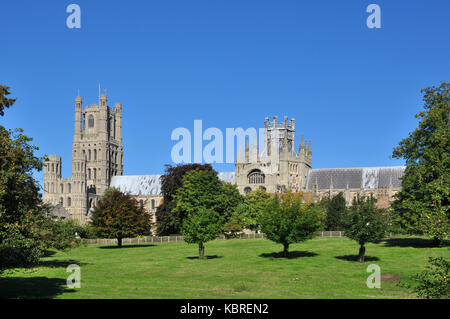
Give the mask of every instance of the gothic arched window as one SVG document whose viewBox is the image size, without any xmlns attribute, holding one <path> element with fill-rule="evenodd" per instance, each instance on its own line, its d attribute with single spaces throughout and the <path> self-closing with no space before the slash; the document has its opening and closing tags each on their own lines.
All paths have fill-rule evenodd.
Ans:
<svg viewBox="0 0 450 319">
<path fill-rule="evenodd" d="M 245 195 L 246 194 L 249 194 L 251 192 L 251 188 L 250 187 L 246 187 L 244 190 Z"/>
<path fill-rule="evenodd" d="M 71 206 L 71 197 L 68 197 L 67 202 L 67 206 Z"/>
<path fill-rule="evenodd" d="M 259 170 L 252 170 L 248 175 L 248 183 L 251 184 L 264 184 L 265 182 L 265 175 Z"/>
<path fill-rule="evenodd" d="M 89 128 L 94 127 L 94 119 L 93 115 L 89 115 L 88 120 L 88 126 Z"/>
</svg>

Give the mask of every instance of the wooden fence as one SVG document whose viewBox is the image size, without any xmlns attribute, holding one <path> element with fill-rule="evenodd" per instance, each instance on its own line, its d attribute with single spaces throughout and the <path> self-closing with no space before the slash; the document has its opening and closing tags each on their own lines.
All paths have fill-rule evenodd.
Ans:
<svg viewBox="0 0 450 319">
<path fill-rule="evenodd" d="M 153 243 L 184 242 L 184 236 L 145 236 L 147 237 L 133 238 L 124 238 L 122 241 L 123 244 L 130 244 Z M 265 235 L 261 233 L 242 233 L 231 239 L 260 239 L 265 237 Z M 87 242 L 89 244 L 98 244 L 113 245 L 117 245 L 117 239 L 88 239 Z M 344 237 L 344 231 L 325 231 L 317 233 L 317 237 Z M 225 240 L 229 239 L 223 235 L 216 238 L 216 240 Z"/>
</svg>

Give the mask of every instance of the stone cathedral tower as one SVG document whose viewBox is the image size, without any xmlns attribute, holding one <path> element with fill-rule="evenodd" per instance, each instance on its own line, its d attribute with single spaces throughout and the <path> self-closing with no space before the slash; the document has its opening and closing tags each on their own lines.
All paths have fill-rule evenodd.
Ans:
<svg viewBox="0 0 450 319">
<path fill-rule="evenodd" d="M 308 174 L 312 166 L 312 157 L 311 142 L 306 146 L 303 136 L 297 153 L 295 150 L 295 119 L 288 120 L 286 115 L 283 122 L 278 123 L 278 119 L 275 115 L 271 124 L 266 117 L 264 124 L 264 147 L 263 151 L 260 155 L 256 141 L 250 150 L 248 138 L 246 142 L 244 156 L 240 150 L 235 165 L 235 180 L 239 190 L 242 193 L 248 193 L 253 190 L 258 189 L 263 189 L 269 193 L 282 192 L 289 190 L 296 192 L 303 190 L 305 187 Z"/>
<path fill-rule="evenodd" d="M 99 104 L 88 105 L 83 108 L 81 96 L 75 98 L 75 127 L 72 151 L 72 178 L 61 178 L 61 157 L 57 155 L 49 155 L 44 170 L 44 191 L 43 198 L 45 202 L 52 204 L 59 204 L 75 219 L 79 220 L 82 224 L 86 223 L 90 209 L 96 205 L 99 198 L 109 186 L 112 176 L 123 175 L 123 150 L 121 130 L 122 124 L 122 105 L 117 102 L 113 108 L 108 106 L 107 95 L 101 94 Z"/>
</svg>

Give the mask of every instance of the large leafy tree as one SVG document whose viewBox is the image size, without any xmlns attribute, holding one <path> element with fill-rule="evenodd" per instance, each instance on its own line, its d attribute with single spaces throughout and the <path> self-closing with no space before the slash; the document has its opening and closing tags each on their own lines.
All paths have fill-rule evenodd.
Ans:
<svg viewBox="0 0 450 319">
<path fill-rule="evenodd" d="M 182 187 L 183 176 L 188 172 L 195 169 L 213 171 L 211 164 L 181 164 L 176 166 L 166 165 L 165 172 L 161 177 L 161 191 L 163 198 L 162 204 L 158 207 L 156 212 L 157 230 L 158 235 L 167 235 L 180 233 L 183 222 L 187 215 L 186 212 L 180 211 L 174 212 L 173 210 L 176 206 L 176 202 L 174 196 L 178 188 Z"/>
<path fill-rule="evenodd" d="M 365 245 L 368 243 L 378 243 L 383 239 L 386 233 L 389 222 L 389 218 L 386 210 L 377 208 L 376 203 L 376 198 L 361 196 L 353 201 L 348 213 L 345 224 L 345 236 L 356 241 L 360 246 L 358 258 L 358 262 L 364 262 L 365 256 Z"/>
<path fill-rule="evenodd" d="M 42 210 L 38 184 L 32 175 L 34 170 L 40 171 L 42 167 L 42 160 L 33 154 L 38 148 L 30 144 L 32 138 L 25 136 L 22 129 L 10 130 L 0 125 L 0 268 L 26 266 L 37 263 L 42 252 L 43 248 L 37 240 L 37 236 L 30 227 L 33 214 L 38 215 Z M 0 85 L 0 116 L 4 116 L 4 109 L 12 106 L 15 100 L 5 97 L 9 94 L 9 87 Z"/>
<path fill-rule="evenodd" d="M 198 244 L 199 250 L 199 258 L 202 259 L 204 258 L 205 243 L 214 239 L 219 235 L 222 229 L 222 222 L 220 216 L 216 211 L 202 207 L 200 207 L 197 212 L 189 215 L 184 221 L 182 229 L 182 233 L 184 236 L 184 240 L 188 243 L 193 243 Z"/>
<path fill-rule="evenodd" d="M 64 249 L 72 247 L 77 244 L 70 221 L 66 222 L 59 221 L 48 218 L 50 213 L 50 207 L 42 203 L 39 185 L 32 175 L 34 171 L 40 171 L 43 166 L 43 159 L 34 155 L 38 148 L 30 143 L 33 139 L 25 135 L 22 129 L 9 130 L 0 125 L 0 268 L 21 267 L 33 265 L 37 263 L 44 250 L 49 248 Z M 15 100 L 5 97 L 9 94 L 9 87 L 0 85 L 0 116 L 4 116 L 4 109 L 12 106 Z"/>
<path fill-rule="evenodd" d="M 104 238 L 117 238 L 118 247 L 122 247 L 122 238 L 132 237 L 140 235 L 147 235 L 151 234 L 152 220 L 151 222 L 152 215 L 144 210 L 133 196 L 126 194 L 115 188 L 107 189 L 94 210 L 91 223 L 98 235 Z"/>
<path fill-rule="evenodd" d="M 262 190 L 254 190 L 244 196 L 243 202 L 238 205 L 236 209 L 236 215 L 232 220 L 236 223 L 240 223 L 242 227 L 248 229 L 256 231 L 261 229 L 260 223 L 260 218 L 266 209 L 269 204 L 270 198 L 269 194 Z"/>
<path fill-rule="evenodd" d="M 424 103 L 424 110 L 414 116 L 420 120 L 418 127 L 405 138 L 399 144 L 393 151 L 393 158 L 402 158 L 406 160 L 406 166 L 405 173 L 402 179 L 402 190 L 398 193 L 392 206 L 396 217 L 396 222 L 408 232 L 421 232 L 431 237 L 436 245 L 437 245 L 448 236 L 450 207 L 450 112 L 450 96 L 449 92 L 450 84 L 444 82 L 438 87 L 429 87 L 422 90 Z"/>
<path fill-rule="evenodd" d="M 330 231 L 337 230 L 343 230 L 345 222 L 346 213 L 347 213 L 346 201 L 344 197 L 342 192 L 330 198 L 326 197 L 320 201 L 320 206 L 325 209 L 326 213 L 325 224 L 325 229 Z"/>
<path fill-rule="evenodd" d="M 295 243 L 301 242 L 313 238 L 317 231 L 321 230 L 323 226 L 324 212 L 318 205 L 311 203 L 306 203 L 300 194 L 287 193 L 281 196 L 281 199 L 277 197 L 272 198 L 260 218 L 261 229 L 268 239 L 283 245 L 283 256 L 289 257 L 289 245 Z"/>
</svg>

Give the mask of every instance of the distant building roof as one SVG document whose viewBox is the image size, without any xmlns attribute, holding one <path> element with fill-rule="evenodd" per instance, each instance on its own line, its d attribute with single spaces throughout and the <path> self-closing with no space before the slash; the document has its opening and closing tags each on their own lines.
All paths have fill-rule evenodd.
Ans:
<svg viewBox="0 0 450 319">
<path fill-rule="evenodd" d="M 161 193 L 161 184 L 160 180 L 161 174 L 157 174 L 155 175 L 139 175 L 117 176 L 113 176 L 110 183 L 110 187 L 114 187 L 120 189 L 122 192 L 137 196 L 160 195 Z M 235 178 L 235 172 L 219 172 L 218 175 L 219 179 L 224 182 L 228 182 L 234 184 Z"/>
<path fill-rule="evenodd" d="M 51 212 L 50 210 L 51 217 L 56 217 L 62 219 L 69 219 L 71 218 L 71 214 L 69 214 L 63 206 L 60 205 L 62 204 L 56 204 L 51 207 Z"/>
<path fill-rule="evenodd" d="M 114 187 L 125 193 L 129 193 L 132 195 L 157 195 L 161 194 L 160 174 L 155 175 L 139 175 L 117 176 L 113 176 L 110 183 L 110 187 Z"/>
<path fill-rule="evenodd" d="M 315 169 L 312 169 L 307 176 L 306 190 L 312 190 L 317 181 L 318 189 L 329 189 L 331 182 L 334 189 L 346 189 L 347 187 L 351 189 L 374 189 L 382 187 L 388 187 L 392 183 L 393 188 L 401 188 L 401 177 L 403 176 L 405 168 L 404 166 L 396 166 L 394 167 L 372 167 L 350 168 Z"/>
</svg>

